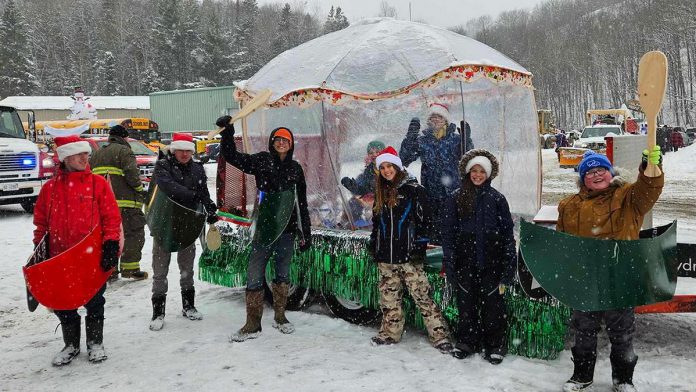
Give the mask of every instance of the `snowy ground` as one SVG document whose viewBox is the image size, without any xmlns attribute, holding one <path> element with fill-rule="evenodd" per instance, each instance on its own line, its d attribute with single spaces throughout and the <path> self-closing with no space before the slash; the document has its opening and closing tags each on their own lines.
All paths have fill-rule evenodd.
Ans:
<svg viewBox="0 0 696 392">
<path fill-rule="evenodd" d="M 86 391 L 98 390 L 129 391 L 220 391 L 224 390 L 265 391 L 293 390 L 306 391 L 557 391 L 573 371 L 569 351 L 565 350 L 557 361 L 543 361 L 511 356 L 496 368 L 478 357 L 461 361 L 440 354 L 430 346 L 422 333 L 408 329 L 401 344 L 389 347 L 372 347 L 368 340 L 376 331 L 375 326 L 361 327 L 330 317 L 322 305 L 314 305 L 308 310 L 288 314 L 298 331 L 285 337 L 271 327 L 271 309 L 267 307 L 263 323 L 264 332 L 259 339 L 241 344 L 229 344 L 226 336 L 245 322 L 243 291 L 197 282 L 197 306 L 206 319 L 195 322 L 180 317 L 181 303 L 176 262 L 170 270 L 170 292 L 165 328 L 159 332 L 150 332 L 147 327 L 151 314 L 150 296 L 151 280 L 136 282 L 119 282 L 109 287 L 106 294 L 105 345 L 110 358 L 102 364 L 89 364 L 84 353 L 66 368 L 53 368 L 50 359 L 62 346 L 57 318 L 42 307 L 32 314 L 27 311 L 21 266 L 31 250 L 32 217 L 14 206 L 0 207 L 0 248 L 5 256 L 0 261 L 0 341 L 0 391 Z M 640 358 L 634 379 L 640 391 L 696 391 L 696 314 L 672 314 L 668 315 L 638 315 L 635 345 Z M 656 209 L 656 224 L 679 217 L 680 242 L 696 242 L 696 211 L 692 195 L 696 178 L 696 145 L 666 156 L 667 187 Z M 574 192 L 575 173 L 559 169 L 552 149 L 543 151 L 545 204 L 555 204 L 563 194 Z M 602 333 L 600 340 L 600 356 L 595 375 L 595 391 L 609 391 L 611 382 L 606 334 Z M 696 279 L 681 279 L 678 290 L 682 293 L 696 294 Z M 150 272 L 152 242 L 147 237 L 142 267 Z"/>
</svg>

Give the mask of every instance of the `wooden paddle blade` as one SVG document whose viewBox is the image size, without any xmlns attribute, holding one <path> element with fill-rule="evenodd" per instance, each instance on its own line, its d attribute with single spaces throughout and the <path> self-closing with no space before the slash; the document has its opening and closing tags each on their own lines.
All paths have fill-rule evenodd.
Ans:
<svg viewBox="0 0 696 392">
<path fill-rule="evenodd" d="M 246 117 L 262 106 L 266 105 L 268 101 L 272 94 L 272 91 L 269 89 L 264 89 L 259 92 L 254 98 L 243 106 L 238 113 L 233 116 L 228 124 L 232 124 L 238 120 Z M 207 137 L 210 141 L 215 136 L 225 129 L 221 127 L 219 129 L 209 132 Z"/>
<path fill-rule="evenodd" d="M 666 55 L 659 51 L 652 51 L 643 55 L 639 63 L 638 78 L 638 92 L 640 104 L 644 112 L 649 119 L 652 115 L 657 116 L 661 108 L 665 95 L 667 75 L 668 68 Z"/>
<path fill-rule="evenodd" d="M 216 226 L 211 224 L 208 233 L 206 237 L 206 243 L 208 250 L 215 251 L 221 247 L 221 236 Z"/>
</svg>

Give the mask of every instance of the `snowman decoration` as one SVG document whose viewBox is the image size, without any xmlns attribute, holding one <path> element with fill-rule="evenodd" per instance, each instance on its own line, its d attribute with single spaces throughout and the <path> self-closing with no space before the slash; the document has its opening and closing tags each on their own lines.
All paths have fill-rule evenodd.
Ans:
<svg viewBox="0 0 696 392">
<path fill-rule="evenodd" d="M 85 98 L 84 92 L 81 87 L 75 87 L 74 94 L 70 97 L 75 101 L 71 109 L 71 114 L 67 116 L 67 119 L 72 120 L 95 119 L 97 118 L 97 112 L 95 107 L 91 104 L 86 102 L 89 98 Z"/>
</svg>

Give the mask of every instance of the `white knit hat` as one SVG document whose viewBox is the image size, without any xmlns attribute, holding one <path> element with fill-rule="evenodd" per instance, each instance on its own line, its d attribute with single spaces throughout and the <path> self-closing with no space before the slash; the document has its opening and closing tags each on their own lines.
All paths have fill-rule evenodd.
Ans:
<svg viewBox="0 0 696 392">
<path fill-rule="evenodd" d="M 56 144 L 56 152 L 58 156 L 59 161 L 62 162 L 69 156 L 87 152 L 87 153 L 91 153 L 92 150 L 88 142 L 83 140 L 77 135 L 71 135 L 73 136 L 55 137 L 54 141 Z"/>
<path fill-rule="evenodd" d="M 492 164 L 490 160 L 486 157 L 482 155 L 478 155 L 470 160 L 465 167 L 465 172 L 468 174 L 474 165 L 479 165 L 483 168 L 486 173 L 487 178 L 491 176 L 492 168 Z"/>
<path fill-rule="evenodd" d="M 430 115 L 435 115 L 433 114 L 439 115 L 445 119 L 447 121 L 449 121 L 450 115 L 450 113 L 447 105 L 440 103 L 436 102 L 429 104 Z"/>
<path fill-rule="evenodd" d="M 403 165 L 401 160 L 398 155 L 398 154 L 394 148 L 389 146 L 382 150 L 376 158 L 376 165 L 378 169 L 382 163 L 387 162 L 399 167 L 399 169 L 403 170 Z"/>
</svg>

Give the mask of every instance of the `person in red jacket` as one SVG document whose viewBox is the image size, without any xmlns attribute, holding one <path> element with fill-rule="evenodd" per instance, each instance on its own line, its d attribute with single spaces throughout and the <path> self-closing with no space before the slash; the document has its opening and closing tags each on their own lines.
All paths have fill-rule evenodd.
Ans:
<svg viewBox="0 0 696 392">
<path fill-rule="evenodd" d="M 121 220 L 115 197 L 108 183 L 103 177 L 93 174 L 87 165 L 91 148 L 88 143 L 75 136 L 55 137 L 56 150 L 60 163 L 56 176 L 42 187 L 36 203 L 34 214 L 34 245 L 38 245 L 44 237 L 48 234 L 48 256 L 54 257 L 74 246 L 90 234 L 95 227 L 102 226 L 102 251 L 101 268 L 106 272 L 114 268 L 118 261 Z M 85 304 L 86 312 L 86 330 L 88 357 L 91 362 L 101 362 L 107 358 L 103 347 L 104 297 L 105 285 Z M 71 310 L 56 310 L 55 313 L 60 320 L 65 346 L 53 359 L 53 366 L 67 365 L 80 351 L 81 318 L 76 309 Z"/>
</svg>

